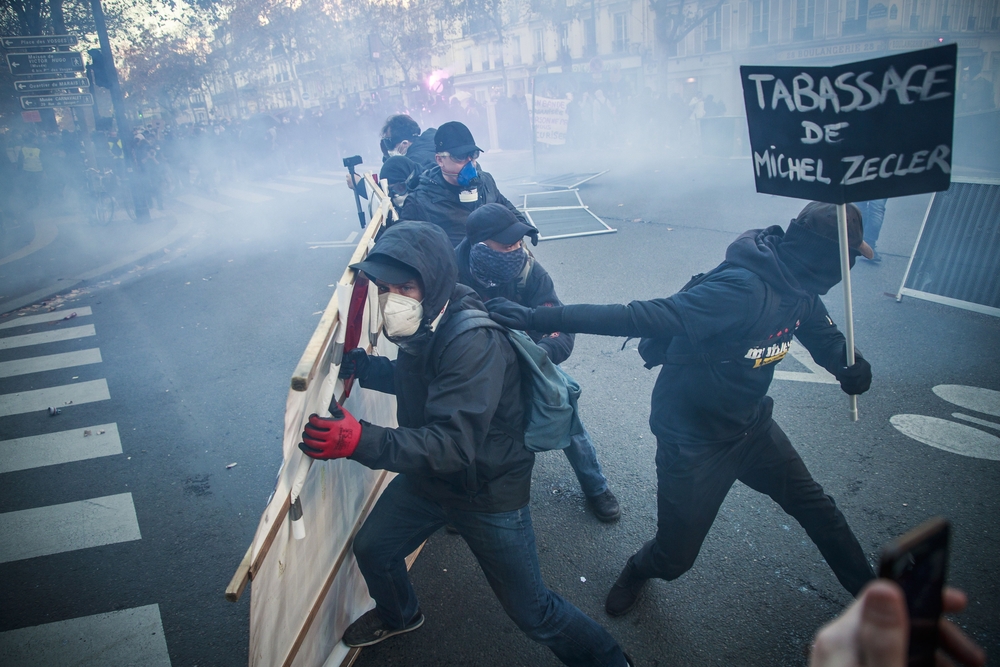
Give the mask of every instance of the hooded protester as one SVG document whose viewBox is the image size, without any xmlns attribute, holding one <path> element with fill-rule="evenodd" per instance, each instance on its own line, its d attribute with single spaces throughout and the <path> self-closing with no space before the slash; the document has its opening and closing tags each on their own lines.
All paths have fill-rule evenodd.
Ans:
<svg viewBox="0 0 1000 667">
<path fill-rule="evenodd" d="M 537 237 L 539 230 L 522 222 L 505 207 L 495 202 L 479 207 L 469 215 L 466 228 L 466 237 L 456 248 L 460 283 L 473 288 L 483 300 L 502 297 L 530 308 L 561 306 L 551 277 L 523 244 L 524 236 Z M 571 437 L 570 445 L 563 450 L 580 483 L 588 504 L 598 519 L 605 522 L 617 521 L 621 514 L 620 506 L 601 469 L 596 450 L 588 432 Z M 547 334 L 528 332 L 532 339 L 545 350 L 553 363 L 560 364 L 571 355 L 574 343 L 574 334 L 555 332 Z"/>
<path fill-rule="evenodd" d="M 533 309 L 498 299 L 487 304 L 496 321 L 512 328 L 641 337 L 640 351 L 649 368 L 663 364 L 651 397 L 650 428 L 657 439 L 658 519 L 656 536 L 630 558 L 606 599 L 606 612 L 616 617 L 634 607 L 648 578 L 675 579 L 691 568 L 725 497 L 735 480 L 771 497 L 803 526 L 845 589 L 855 596 L 874 574 L 844 516 L 819 485 L 772 416 L 773 400 L 766 395 L 777 363 L 786 355 L 794 335 L 818 364 L 830 371 L 851 396 L 867 391 L 871 382 L 871 365 L 857 352 L 855 365 L 846 367 L 846 343 L 819 297 L 841 281 L 835 205 L 811 201 L 784 231 L 778 226 L 746 232 L 727 248 L 726 260 L 714 270 L 698 276 L 672 297 L 619 305 L 578 305 Z M 858 208 L 847 205 L 852 267 L 858 255 L 871 258 Z"/>
<path fill-rule="evenodd" d="M 398 211 L 404 204 L 409 192 L 410 181 L 416 178 L 419 172 L 419 166 L 414 162 L 405 156 L 397 155 L 391 157 L 384 162 L 379 173 L 379 180 L 387 182 L 387 188 L 394 207 Z"/>
<path fill-rule="evenodd" d="M 404 220 L 427 220 L 439 225 L 446 231 L 453 246 L 457 246 L 466 236 L 466 220 L 471 212 L 488 203 L 499 203 L 508 209 L 522 222 L 527 224 L 527 219 L 500 193 L 492 175 L 479 169 L 477 161 L 481 151 L 468 128 L 460 122 L 453 121 L 442 124 L 435 135 L 436 166 L 422 173 L 417 184 L 400 211 L 400 218 Z"/>
<path fill-rule="evenodd" d="M 451 318 L 464 310 L 485 308 L 472 289 L 458 283 L 454 252 L 441 228 L 426 222 L 403 222 L 387 229 L 365 261 L 351 266 L 377 283 L 384 334 L 400 348 L 396 361 L 369 355 L 359 348 L 344 355 L 340 375 L 354 375 L 364 388 L 396 395 L 398 428 L 386 428 L 356 420 L 342 407 L 331 419 L 311 415 L 300 446 L 307 455 L 321 459 L 348 457 L 372 469 L 384 469 L 399 473 L 383 492 L 354 541 L 353 551 L 376 607 L 356 620 L 346 631 L 343 640 L 350 647 L 366 646 L 420 627 L 424 619 L 406 570 L 405 557 L 445 523 L 453 525 L 469 545 L 508 616 L 531 638 L 548 647 L 567 665 L 622 666 L 628 664 L 620 647 L 606 630 L 542 583 L 528 502 L 534 456 L 512 432 L 511 424 L 524 424 L 520 366 L 515 353 L 502 330 L 478 327 L 449 338 L 443 336 Z"/>
</svg>

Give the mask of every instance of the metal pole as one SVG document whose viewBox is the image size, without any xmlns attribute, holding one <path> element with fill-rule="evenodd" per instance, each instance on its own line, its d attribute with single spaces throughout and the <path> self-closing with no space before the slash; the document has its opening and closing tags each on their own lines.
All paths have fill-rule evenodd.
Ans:
<svg viewBox="0 0 1000 667">
<path fill-rule="evenodd" d="M 855 354 L 852 297 L 850 278 L 850 253 L 848 233 L 846 204 L 838 204 L 837 209 L 838 234 L 845 307 L 845 323 L 844 330 L 846 341 L 846 361 L 848 367 L 855 365 Z M 857 395 L 849 395 L 849 416 L 852 421 L 858 421 Z"/>
<path fill-rule="evenodd" d="M 536 75 L 533 75 L 531 79 L 531 94 L 532 98 L 531 111 L 532 152 L 533 166 L 533 176 L 537 177 L 537 156 L 536 139 L 537 137 L 535 121 L 536 97 L 535 83 L 536 79 Z"/>
<path fill-rule="evenodd" d="M 138 180 L 138 164 L 134 151 L 134 144 L 130 125 L 125 114 L 125 105 L 108 36 L 106 23 L 101 0 L 91 0 L 92 11 L 106 69 L 118 130 L 122 143 L 126 168 L 126 178 L 133 201 L 137 220 L 149 220 L 149 211 L 145 195 L 141 190 Z"/>
</svg>

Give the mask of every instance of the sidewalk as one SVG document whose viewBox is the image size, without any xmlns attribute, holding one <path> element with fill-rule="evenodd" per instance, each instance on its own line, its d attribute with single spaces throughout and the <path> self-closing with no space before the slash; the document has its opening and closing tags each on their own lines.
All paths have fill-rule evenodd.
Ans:
<svg viewBox="0 0 1000 667">
<path fill-rule="evenodd" d="M 162 250 L 182 237 L 191 227 L 185 215 L 181 224 L 173 211 L 151 211 L 151 221 L 144 223 L 133 222 L 123 211 L 116 212 L 114 219 L 105 227 L 90 225 L 85 214 L 72 212 L 72 207 L 65 203 L 47 205 L 43 203 L 40 207 L 5 219 L 5 228 L 0 247 L 0 313 L 6 313 L 66 291 Z"/>
</svg>

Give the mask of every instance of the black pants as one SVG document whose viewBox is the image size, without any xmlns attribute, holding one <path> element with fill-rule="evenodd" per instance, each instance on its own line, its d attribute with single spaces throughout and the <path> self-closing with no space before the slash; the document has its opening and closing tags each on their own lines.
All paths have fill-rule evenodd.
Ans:
<svg viewBox="0 0 1000 667">
<path fill-rule="evenodd" d="M 658 482 L 658 522 L 656 538 L 646 543 L 632 558 L 639 575 L 646 578 L 676 579 L 691 568 L 722 503 L 734 482 L 739 480 L 754 490 L 768 495 L 801 524 L 818 548 L 843 586 L 854 596 L 874 575 L 860 545 L 834 501 L 812 477 L 801 458 L 779 426 L 769 418 L 741 443 L 723 446 L 702 445 L 680 446 L 658 439 L 656 459 Z"/>
</svg>

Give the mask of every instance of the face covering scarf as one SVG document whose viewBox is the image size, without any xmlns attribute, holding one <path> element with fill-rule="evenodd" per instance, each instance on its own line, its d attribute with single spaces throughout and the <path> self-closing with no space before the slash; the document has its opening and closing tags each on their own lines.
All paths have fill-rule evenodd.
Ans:
<svg viewBox="0 0 1000 667">
<path fill-rule="evenodd" d="M 488 287 L 492 287 L 513 281 L 522 271 L 527 260 L 527 254 L 523 248 L 508 252 L 497 251 L 490 248 L 484 243 L 477 243 L 471 247 L 469 259 L 471 273 L 479 282 Z"/>
<path fill-rule="evenodd" d="M 389 292 L 378 295 L 379 303 L 383 319 L 383 325 L 386 335 L 391 338 L 412 336 L 418 331 L 423 317 L 422 304 L 418 300 Z"/>
</svg>

